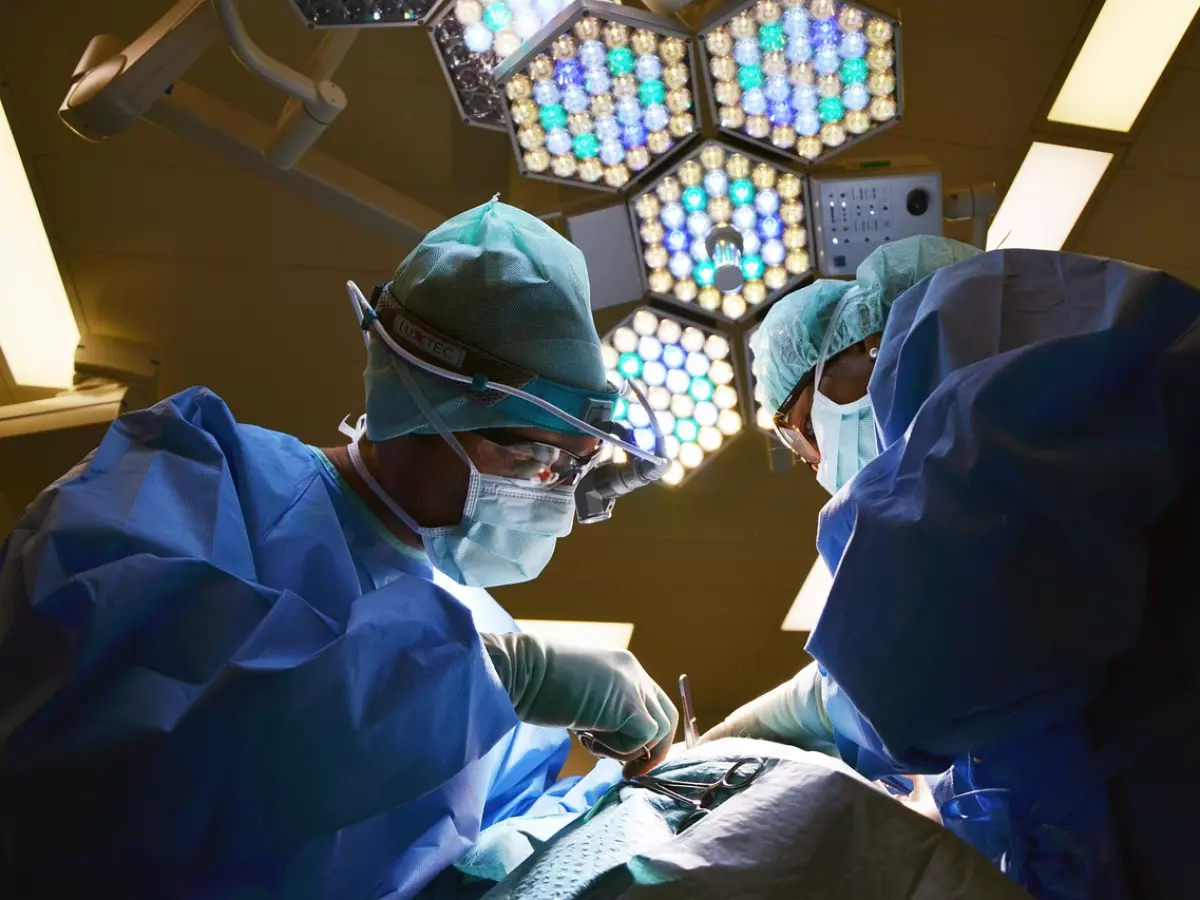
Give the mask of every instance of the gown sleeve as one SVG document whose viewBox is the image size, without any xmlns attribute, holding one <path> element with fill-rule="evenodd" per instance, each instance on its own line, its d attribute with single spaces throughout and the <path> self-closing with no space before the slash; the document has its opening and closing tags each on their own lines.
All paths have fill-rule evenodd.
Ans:
<svg viewBox="0 0 1200 900">
<path fill-rule="evenodd" d="M 884 451 L 822 510 L 817 546 L 836 578 L 808 649 L 825 671 L 835 729 L 852 735 L 869 768 L 939 771 L 959 754 L 1081 712 L 1097 689 L 1107 664 L 1137 641 L 1145 599 L 1149 555 L 1145 532 L 1161 519 L 1198 468 L 1196 400 L 1200 385 L 1200 293 L 1167 275 L 1126 264 L 1058 253 L 1007 251 L 984 255 L 936 273 L 903 295 L 892 310 L 870 392 Z"/>
<path fill-rule="evenodd" d="M 418 800 L 481 758 L 517 723 L 511 705 L 487 662 L 468 610 L 425 579 L 402 575 L 385 587 L 363 594 L 337 521 L 316 473 L 235 424 L 222 400 L 195 388 L 146 410 L 119 418 L 83 470 L 45 491 L 26 512 L 4 547 L 0 581 L 0 773 L 5 777 L 7 809 L 33 858 L 53 842 L 55 859 L 70 858 L 73 850 L 119 862 L 124 855 L 143 864 L 226 858 L 290 845 Z M 44 799 L 70 796 L 70 816 Z"/>
</svg>

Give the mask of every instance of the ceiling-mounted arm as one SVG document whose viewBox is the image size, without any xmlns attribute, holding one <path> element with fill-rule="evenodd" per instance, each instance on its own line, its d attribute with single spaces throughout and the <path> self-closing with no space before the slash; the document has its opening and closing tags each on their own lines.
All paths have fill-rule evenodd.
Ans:
<svg viewBox="0 0 1200 900">
<path fill-rule="evenodd" d="M 986 249 L 986 238 L 988 226 L 998 209 L 998 199 L 996 185 L 992 181 L 948 189 L 943 197 L 943 218 L 949 221 L 961 221 L 967 219 L 972 220 L 972 244 L 980 249 Z"/>
<path fill-rule="evenodd" d="M 92 39 L 75 69 L 68 92 L 59 109 L 60 119 L 76 134 L 90 141 L 98 141 L 124 131 L 140 118 L 199 58 L 221 35 L 220 25 L 207 0 L 181 0 L 128 47 L 121 39 L 103 34 Z"/>
<path fill-rule="evenodd" d="M 211 0 L 234 55 L 251 71 L 289 95 L 289 101 L 279 121 L 274 139 L 263 152 L 270 162 L 280 168 L 289 169 L 313 144 L 324 130 L 347 105 L 345 93 L 329 79 L 353 42 L 356 32 L 352 31 L 326 37 L 316 55 L 312 77 L 305 75 L 268 55 L 252 40 L 245 27 L 237 7 L 237 0 Z"/>
</svg>

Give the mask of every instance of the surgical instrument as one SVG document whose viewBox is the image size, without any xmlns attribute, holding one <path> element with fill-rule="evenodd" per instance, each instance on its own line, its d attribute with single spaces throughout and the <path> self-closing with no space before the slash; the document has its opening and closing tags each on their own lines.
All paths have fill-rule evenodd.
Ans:
<svg viewBox="0 0 1200 900">
<path fill-rule="evenodd" d="M 682 674 L 679 678 L 679 686 L 682 704 L 682 713 L 685 743 L 686 748 L 690 750 L 698 744 L 699 738 L 689 678 L 687 674 Z"/>
</svg>

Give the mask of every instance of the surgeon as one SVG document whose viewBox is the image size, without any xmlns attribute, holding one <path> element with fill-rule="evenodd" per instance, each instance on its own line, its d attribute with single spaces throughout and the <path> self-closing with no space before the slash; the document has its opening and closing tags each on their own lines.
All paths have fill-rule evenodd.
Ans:
<svg viewBox="0 0 1200 900">
<path fill-rule="evenodd" d="M 287 435 L 237 423 L 221 398 L 198 387 L 117 419 L 97 449 L 34 500 L 0 553 L 0 897 L 409 898 L 470 845 L 481 828 L 568 791 L 552 784 L 568 746 L 564 728 L 584 731 L 635 775 L 666 756 L 678 719 L 670 700 L 629 654 L 581 650 L 517 633 L 511 617 L 480 591 L 461 601 L 433 583 L 434 569 L 464 586 L 489 587 L 535 579 L 572 526 L 575 484 L 595 463 L 614 408 L 589 307 L 587 272 L 580 252 L 539 220 L 495 200 L 452 219 L 426 236 L 369 304 L 356 294 L 356 307 L 369 338 L 365 424 L 349 446 L 318 450 Z"/>
<path fill-rule="evenodd" d="M 836 577 L 807 649 L 815 661 L 788 682 L 736 711 L 705 739 L 741 733 L 835 754 L 872 779 L 899 773 L 932 773 L 944 820 L 1041 898 L 1200 898 L 1200 870 L 1194 862 L 1200 790 L 1192 762 L 1200 755 L 1200 595 L 1195 586 L 1200 514 L 1200 292 L 1167 275 L 1121 262 L 1063 253 L 1015 250 L 986 253 L 941 238 L 921 237 L 880 247 L 862 264 L 854 282 L 820 281 L 781 300 L 765 318 L 754 345 L 763 391 L 781 437 L 833 496 L 820 513 L 817 549 Z"/>
</svg>

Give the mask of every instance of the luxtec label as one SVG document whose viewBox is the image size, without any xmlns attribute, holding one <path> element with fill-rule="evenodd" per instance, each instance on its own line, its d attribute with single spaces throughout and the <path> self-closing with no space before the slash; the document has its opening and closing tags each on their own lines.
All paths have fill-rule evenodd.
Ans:
<svg viewBox="0 0 1200 900">
<path fill-rule="evenodd" d="M 396 315 L 394 320 L 396 328 L 400 336 L 409 343 L 421 348 L 424 352 L 451 365 L 456 368 L 460 368 L 465 360 L 466 352 L 464 348 L 446 342 L 412 323 L 401 315 Z"/>
</svg>

